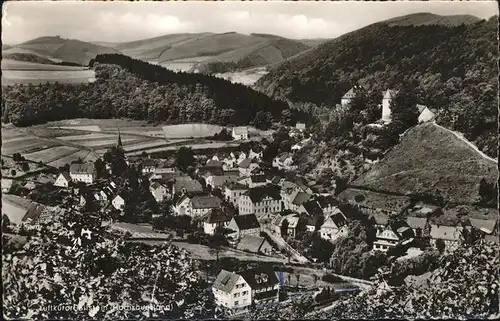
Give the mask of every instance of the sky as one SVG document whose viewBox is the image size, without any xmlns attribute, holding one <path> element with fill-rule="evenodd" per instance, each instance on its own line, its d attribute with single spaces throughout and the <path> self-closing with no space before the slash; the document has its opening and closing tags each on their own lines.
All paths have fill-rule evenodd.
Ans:
<svg viewBox="0 0 500 321">
<path fill-rule="evenodd" d="M 325 38 L 333 38 L 376 22 L 403 15 L 421 12 L 429 12 L 442 15 L 469 14 L 486 19 L 498 13 L 496 1 L 478 1 L 458 2 L 432 1 L 428 2 L 414 1 L 372 2 L 355 1 L 343 2 L 328 2 L 306 1 L 299 2 L 271 1 L 264 2 L 258 1 L 248 2 L 233 1 L 217 2 L 208 1 L 176 2 L 123 2 L 33 1 L 13 1 L 3 3 L 2 11 L 2 41 L 6 44 L 17 44 L 42 36 L 56 36 L 87 41 L 114 42 L 124 42 L 175 33 L 217 32 L 215 33 L 235 31 L 243 34 L 256 33 L 268 33 L 296 39 Z"/>
</svg>

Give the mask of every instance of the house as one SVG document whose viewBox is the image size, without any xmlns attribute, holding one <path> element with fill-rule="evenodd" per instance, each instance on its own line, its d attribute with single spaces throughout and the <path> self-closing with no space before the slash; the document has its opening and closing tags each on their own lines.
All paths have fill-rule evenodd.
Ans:
<svg viewBox="0 0 500 321">
<path fill-rule="evenodd" d="M 230 155 L 231 158 L 237 160 L 237 163 L 239 163 L 245 159 L 247 158 L 247 154 L 245 152 L 241 151 L 242 152 L 231 152 Z"/>
<path fill-rule="evenodd" d="M 251 188 L 259 186 L 262 186 L 267 184 L 267 181 L 265 175 L 261 174 L 259 175 L 253 175 L 246 177 L 241 178 L 238 182 L 241 184 L 247 185 L 247 186 Z"/>
<path fill-rule="evenodd" d="M 282 208 L 280 192 L 279 187 L 274 185 L 267 185 L 263 186 L 258 186 L 250 189 L 243 193 L 239 199 L 238 205 L 239 213 L 242 214 L 253 214 L 253 213 L 258 215 L 262 214 L 273 213 L 281 212 Z"/>
<path fill-rule="evenodd" d="M 432 246 L 436 247 L 436 242 L 441 239 L 445 245 L 445 251 L 451 252 L 458 248 L 459 244 L 462 234 L 462 228 L 457 226 L 448 226 L 433 224 L 431 224 L 430 235 L 430 242 Z"/>
<path fill-rule="evenodd" d="M 346 237 L 348 233 L 347 220 L 344 214 L 339 210 L 337 211 L 328 216 L 328 217 L 320 227 L 320 235 L 323 239 L 332 241 L 337 239 L 342 236 Z"/>
<path fill-rule="evenodd" d="M 391 110 L 391 103 L 393 98 L 397 95 L 397 91 L 390 89 L 389 89 L 384 92 L 382 102 L 382 113 L 381 118 L 384 123 L 390 123 L 392 119 Z"/>
<path fill-rule="evenodd" d="M 236 140 L 247 140 L 249 137 L 248 127 L 243 126 L 241 127 L 233 127 L 232 134 L 233 139 Z"/>
<path fill-rule="evenodd" d="M 167 188 L 163 185 L 157 182 L 152 182 L 154 183 L 151 183 L 149 188 L 151 193 L 157 202 L 160 203 L 163 201 L 168 194 Z"/>
<path fill-rule="evenodd" d="M 306 229 L 310 232 L 314 232 L 316 230 L 319 217 L 323 216 L 323 212 L 319 205 L 319 203 L 315 200 L 310 200 L 308 201 L 303 203 L 297 210 L 297 212 L 302 214 L 303 213 L 307 215 Z"/>
<path fill-rule="evenodd" d="M 249 308 L 252 302 L 252 298 L 251 296 L 252 290 L 249 285 L 243 277 L 235 273 L 224 270 L 221 270 L 218 275 L 212 286 L 212 291 L 214 296 L 214 300 L 217 305 L 222 306 L 235 312 L 245 310 Z"/>
<path fill-rule="evenodd" d="M 276 273 L 272 269 L 268 268 L 258 268 L 256 269 L 251 269 L 243 271 L 239 273 L 251 288 L 251 295 L 252 303 L 256 306 L 271 305 L 275 304 L 279 302 L 279 282 Z"/>
<path fill-rule="evenodd" d="M 242 235 L 251 235 L 258 236 L 260 233 L 260 224 L 255 214 L 247 214 L 245 215 L 238 215 L 233 217 L 228 226 L 228 229 L 234 231 L 228 235 L 234 239 L 240 239 Z"/>
<path fill-rule="evenodd" d="M 249 158 L 246 158 L 239 163 L 238 164 L 238 168 L 241 176 L 250 176 L 253 170 L 260 167 L 259 166 L 257 162 L 256 164 L 256 161 Z"/>
<path fill-rule="evenodd" d="M 179 215 L 188 215 L 194 217 L 199 217 L 207 214 L 210 210 L 215 209 L 221 209 L 221 201 L 218 197 L 210 195 L 194 195 L 184 194 L 177 202 L 174 211 Z"/>
<path fill-rule="evenodd" d="M 263 157 L 263 152 L 262 150 L 250 149 L 249 153 L 248 158 L 258 161 L 261 161 Z"/>
<path fill-rule="evenodd" d="M 197 181 L 192 179 L 188 176 L 182 176 L 180 177 L 176 177 L 173 184 L 172 189 L 172 195 L 178 194 L 193 193 L 202 192 L 203 190 L 202 185 Z"/>
<path fill-rule="evenodd" d="M 290 214 L 283 217 L 279 215 L 277 215 L 273 223 L 275 233 L 284 237 L 286 235 L 282 235 L 282 232 L 283 224 L 288 224 L 287 227 L 286 236 L 289 236 L 293 238 L 296 236 L 297 229 L 299 221 L 299 216 L 296 214 Z M 287 223 L 284 222 L 286 221 Z"/>
<path fill-rule="evenodd" d="M 217 208 L 215 209 L 209 209 L 208 213 L 203 216 L 203 226 L 205 234 L 213 235 L 217 227 L 227 227 L 232 218 L 221 209 Z"/>
<path fill-rule="evenodd" d="M 237 249 L 254 253 L 258 253 L 267 255 L 271 254 L 273 249 L 271 245 L 264 237 L 249 235 L 243 235 L 238 243 L 236 247 Z"/>
<path fill-rule="evenodd" d="M 418 123 L 422 123 L 426 122 L 433 121 L 435 118 L 437 111 L 436 109 L 430 109 L 426 106 L 417 104 L 416 106 L 419 112 L 418 121 Z"/>
<path fill-rule="evenodd" d="M 69 183 L 71 182 L 71 178 L 69 174 L 66 172 L 61 172 L 54 183 L 54 186 L 58 187 L 67 188 L 69 187 Z"/>
<path fill-rule="evenodd" d="M 95 167 L 93 163 L 87 163 L 83 164 L 71 164 L 70 167 L 70 177 L 72 181 L 77 182 L 81 182 L 89 184 L 93 184 L 95 182 L 96 178 L 96 171 Z"/>
<path fill-rule="evenodd" d="M 238 161 L 237 159 L 230 156 L 229 157 L 225 157 L 222 161 L 223 165 L 223 170 L 226 171 L 232 169 L 236 167 L 238 163 Z"/>
<path fill-rule="evenodd" d="M 402 222 L 397 224 L 393 224 L 384 228 L 378 226 L 376 234 L 376 239 L 373 244 L 373 250 L 376 251 L 386 252 L 395 247 L 401 244 L 406 244 L 412 241 L 414 236 L 413 231 L 405 222 Z"/>
<path fill-rule="evenodd" d="M 432 216 L 438 216 L 442 213 L 442 209 L 438 206 L 430 204 L 427 204 L 423 202 L 417 202 L 412 208 L 408 208 L 408 216 L 419 217 L 426 217 L 428 218 Z"/>
<path fill-rule="evenodd" d="M 155 160 L 153 159 L 144 159 L 142 163 L 142 173 L 145 175 L 150 173 L 154 173 L 156 169 L 157 165 Z"/>
<path fill-rule="evenodd" d="M 331 195 L 330 194 L 326 195 L 323 194 L 316 197 L 316 200 L 323 213 L 323 214 L 327 215 L 332 213 L 338 209 L 338 203 L 336 199 Z"/>
<path fill-rule="evenodd" d="M 238 183 L 228 183 L 224 185 L 224 196 L 228 202 L 232 204 L 236 207 L 238 207 L 239 199 L 242 194 L 248 190 L 248 186 Z"/>
<path fill-rule="evenodd" d="M 343 108 L 347 107 L 356 96 L 356 86 L 352 88 L 342 96 L 341 101 L 341 107 Z"/>
<path fill-rule="evenodd" d="M 40 221 L 45 219 L 47 215 L 45 214 L 46 210 L 45 206 L 41 204 L 32 201 L 19 196 L 8 194 L 2 194 L 2 216 L 5 214 L 9 219 L 10 222 L 18 225 L 32 223 L 30 224 L 36 223 Z"/>
<path fill-rule="evenodd" d="M 2 178 L 1 181 L 2 193 L 8 193 L 10 190 L 13 184 L 13 180 L 12 179 L 8 179 Z"/>
<path fill-rule="evenodd" d="M 127 194 L 123 192 L 118 194 L 112 199 L 112 206 L 117 210 L 123 211 L 125 207 L 126 203 L 128 199 L 128 195 L 125 195 Z"/>
<path fill-rule="evenodd" d="M 274 158 L 273 161 L 272 166 L 279 169 L 284 170 L 294 170 L 298 167 L 294 165 L 293 166 L 293 161 L 292 154 L 288 153 L 283 153 L 283 154 L 279 156 Z"/>
<path fill-rule="evenodd" d="M 422 236 L 423 232 L 425 229 L 427 225 L 427 221 L 428 221 L 426 217 L 420 217 L 408 216 L 406 219 L 406 223 L 412 230 L 415 236 L 418 237 Z"/>
<path fill-rule="evenodd" d="M 211 186 L 212 189 L 216 188 L 220 188 L 224 185 L 228 183 L 236 183 L 238 180 L 239 176 L 236 174 L 225 174 L 221 175 L 212 175 L 208 176 L 205 178 L 206 184 L 207 186 Z"/>
<path fill-rule="evenodd" d="M 298 210 L 301 206 L 303 204 L 308 201 L 311 197 L 311 195 L 302 191 L 299 189 L 294 189 L 291 194 L 287 195 L 286 199 L 284 199 L 284 205 L 285 209 L 288 209 L 294 211 L 298 211 Z"/>
<path fill-rule="evenodd" d="M 300 131 L 303 132 L 301 131 L 305 131 L 306 127 L 305 123 L 302 123 L 298 122 L 297 121 L 296 126 L 295 128 Z"/>
<path fill-rule="evenodd" d="M 411 201 L 409 197 L 386 194 L 352 188 L 348 188 L 340 193 L 337 197 L 339 201 L 343 201 L 357 207 L 362 212 L 367 215 L 371 216 L 378 213 L 390 216 L 401 214 L 407 210 L 411 205 Z"/>
</svg>

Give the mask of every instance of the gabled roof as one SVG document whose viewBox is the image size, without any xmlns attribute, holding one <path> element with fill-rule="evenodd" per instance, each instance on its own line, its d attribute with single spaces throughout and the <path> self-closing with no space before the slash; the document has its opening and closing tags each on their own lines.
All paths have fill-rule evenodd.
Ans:
<svg viewBox="0 0 500 321">
<path fill-rule="evenodd" d="M 238 176 L 236 175 L 223 175 L 219 176 L 213 176 L 212 178 L 212 182 L 214 186 L 221 186 L 225 184 L 226 183 L 234 183 L 238 181 Z"/>
<path fill-rule="evenodd" d="M 207 214 L 205 214 L 203 218 L 206 223 L 216 223 L 227 222 L 231 220 L 231 219 L 223 210 L 218 208 L 215 208 L 210 210 Z"/>
<path fill-rule="evenodd" d="M 495 228 L 497 221 L 496 219 L 487 219 L 489 220 L 484 219 L 470 218 L 469 219 L 471 226 L 487 234 L 491 234 Z"/>
<path fill-rule="evenodd" d="M 191 200 L 191 202 L 193 209 L 199 209 L 216 208 L 220 208 L 221 204 L 221 200 L 218 197 L 209 195 L 210 196 L 194 196 Z"/>
<path fill-rule="evenodd" d="M 350 99 L 355 97 L 355 92 L 354 88 L 352 88 L 342 96 L 342 99 Z"/>
<path fill-rule="evenodd" d="M 423 105 L 417 104 L 416 106 L 420 114 L 425 108 L 426 110 L 427 106 Z"/>
<path fill-rule="evenodd" d="M 338 204 L 337 200 L 331 195 L 325 196 L 326 195 L 321 195 L 317 197 L 316 198 L 316 199 L 320 208 L 327 208 L 331 206 L 337 206 Z"/>
<path fill-rule="evenodd" d="M 61 175 L 65 180 L 69 182 L 70 180 L 71 182 L 71 178 L 69 174 L 70 173 L 68 173 L 64 171 L 60 173 L 60 177 Z"/>
<path fill-rule="evenodd" d="M 271 268 L 258 267 L 260 268 L 246 270 L 239 273 L 250 286 L 253 290 L 278 285 L 278 279 L 275 272 Z"/>
<path fill-rule="evenodd" d="M 94 164 L 92 163 L 86 163 L 82 164 L 71 164 L 70 167 L 70 173 L 75 174 L 91 174 L 94 172 L 95 168 Z"/>
<path fill-rule="evenodd" d="M 266 182 L 266 178 L 265 175 L 251 175 L 250 178 L 253 184 L 254 183 L 264 183 Z"/>
<path fill-rule="evenodd" d="M 339 209 L 338 211 L 336 211 L 326 219 L 322 227 L 331 228 L 340 228 L 346 225 L 347 223 L 346 217 L 344 215 Z"/>
<path fill-rule="evenodd" d="M 246 158 L 242 160 L 238 165 L 238 167 L 243 168 L 248 168 L 252 162 L 253 161 L 249 158 Z"/>
<path fill-rule="evenodd" d="M 302 205 L 306 211 L 310 216 L 314 216 L 321 215 L 323 212 L 318 203 L 316 200 L 310 200 L 308 201 L 303 203 Z"/>
<path fill-rule="evenodd" d="M 248 127 L 244 126 L 239 126 L 241 127 L 233 127 L 233 133 L 237 135 L 248 134 Z"/>
<path fill-rule="evenodd" d="M 225 270 L 221 270 L 213 284 L 213 288 L 227 293 L 231 292 L 231 291 L 234 287 L 240 276 L 239 275 Z"/>
<path fill-rule="evenodd" d="M 249 187 L 240 183 L 234 182 L 228 182 L 224 184 L 225 187 L 230 190 L 247 190 L 248 188 Z"/>
<path fill-rule="evenodd" d="M 220 161 L 212 159 L 211 159 L 209 160 L 208 160 L 205 166 L 208 167 L 222 167 L 223 165 L 224 164 Z"/>
<path fill-rule="evenodd" d="M 295 195 L 292 201 L 292 204 L 300 206 L 301 205 L 306 202 L 310 199 L 311 195 L 307 193 L 299 191 L 296 192 Z"/>
<path fill-rule="evenodd" d="M 259 236 L 247 235 L 243 235 L 237 245 L 237 249 L 240 250 L 245 250 L 256 253 L 259 252 L 260 249 L 263 243 L 266 241 L 265 238 Z"/>
<path fill-rule="evenodd" d="M 384 92 L 384 97 L 382 98 L 387 99 L 391 99 L 395 97 L 397 95 L 398 91 L 391 89 L 389 89 Z"/>
<path fill-rule="evenodd" d="M 255 214 L 248 214 L 246 215 L 238 215 L 234 217 L 233 218 L 233 219 L 240 230 L 246 230 L 251 229 L 260 228 L 260 224 Z"/>
<path fill-rule="evenodd" d="M 163 185 L 157 182 L 153 182 L 152 184 L 151 182 L 150 188 L 154 189 L 158 189 L 164 187 Z"/>
<path fill-rule="evenodd" d="M 280 225 L 281 226 L 285 220 L 288 222 L 288 228 L 296 228 L 298 224 L 299 220 L 299 216 L 296 214 L 289 214 L 282 218 Z"/>
<path fill-rule="evenodd" d="M 433 239 L 440 239 L 454 241 L 459 241 L 461 235 L 461 231 L 458 227 L 439 225 L 432 224 L 431 227 L 430 233 L 430 237 Z"/>
<path fill-rule="evenodd" d="M 410 227 L 413 229 L 417 229 L 417 228 L 422 230 L 424 229 L 427 222 L 427 218 L 423 217 L 418 217 L 408 216 L 406 219 L 406 221 L 409 227 Z"/>
<path fill-rule="evenodd" d="M 257 203 L 262 201 L 264 198 L 269 197 L 275 200 L 279 200 L 281 199 L 280 190 L 278 186 L 268 184 L 268 185 L 263 186 L 259 186 L 251 188 L 244 193 L 243 195 L 245 195 L 249 197 L 253 203 Z"/>
<path fill-rule="evenodd" d="M 181 192 L 183 188 L 185 188 L 187 192 L 201 192 L 203 189 L 201 185 L 198 181 L 194 180 L 187 176 L 185 177 L 176 177 L 175 180 L 174 185 L 176 192 Z"/>
</svg>

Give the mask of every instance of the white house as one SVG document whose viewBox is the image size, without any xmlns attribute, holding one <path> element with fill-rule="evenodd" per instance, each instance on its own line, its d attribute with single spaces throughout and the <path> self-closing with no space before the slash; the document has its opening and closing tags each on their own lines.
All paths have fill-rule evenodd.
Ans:
<svg viewBox="0 0 500 321">
<path fill-rule="evenodd" d="M 305 123 L 303 123 L 297 122 L 296 125 L 296 129 L 300 131 L 305 131 L 306 127 Z"/>
<path fill-rule="evenodd" d="M 4 193 L 8 193 L 10 190 L 13 184 L 13 180 L 12 179 L 8 179 L 2 178 L 1 181 L 2 192 Z"/>
<path fill-rule="evenodd" d="M 293 161 L 292 154 L 288 153 L 283 153 L 283 154 L 274 158 L 272 166 L 279 169 L 286 170 L 294 170 L 298 167 L 294 165 L 293 166 Z"/>
<path fill-rule="evenodd" d="M 233 127 L 232 134 L 233 139 L 236 140 L 247 140 L 249 136 L 248 129 L 248 127 L 244 126 L 240 127 Z"/>
<path fill-rule="evenodd" d="M 413 231 L 405 222 L 396 225 L 388 226 L 384 228 L 379 227 L 377 228 L 376 239 L 373 244 L 373 250 L 376 251 L 386 252 L 390 249 L 395 247 L 400 244 L 405 244 L 412 241 L 414 236 Z"/>
<path fill-rule="evenodd" d="M 54 183 L 54 186 L 59 187 L 68 188 L 70 181 L 71 183 L 71 178 L 69 174 L 65 172 L 61 172 Z"/>
<path fill-rule="evenodd" d="M 236 207 L 238 207 L 239 199 L 242 194 L 248 190 L 248 186 L 238 183 L 229 183 L 224 186 L 224 196 L 227 201 L 231 203 Z"/>
<path fill-rule="evenodd" d="M 419 110 L 418 122 L 421 123 L 428 122 L 434 120 L 436 111 L 435 109 L 430 109 L 426 106 L 417 104 L 418 112 Z"/>
<path fill-rule="evenodd" d="M 77 182 L 81 182 L 91 184 L 95 182 L 96 178 L 96 171 L 95 167 L 93 163 L 86 163 L 84 164 L 74 164 L 70 165 L 70 176 L 71 180 Z"/>
<path fill-rule="evenodd" d="M 153 196 L 158 203 L 162 202 L 164 200 L 168 193 L 167 188 L 161 184 L 157 182 L 154 182 L 150 184 L 150 191 Z"/>
<path fill-rule="evenodd" d="M 242 235 L 250 235 L 259 236 L 261 229 L 260 224 L 255 214 L 249 214 L 243 215 L 239 214 L 241 215 L 234 216 L 231 220 L 227 227 L 229 229 L 233 231 L 227 235 L 234 240 L 240 239 Z"/>
<path fill-rule="evenodd" d="M 258 215 L 281 212 L 282 208 L 281 203 L 280 189 L 276 186 L 270 185 L 264 186 L 258 186 L 250 189 L 243 193 L 239 199 L 238 208 L 240 214 L 251 214 L 253 213 Z"/>
<path fill-rule="evenodd" d="M 391 111 L 390 107 L 392 99 L 396 96 L 397 92 L 397 91 L 390 89 L 389 89 L 384 93 L 382 101 L 382 114 L 381 118 L 384 123 L 390 123 L 392 118 L 391 117 Z"/>
<path fill-rule="evenodd" d="M 203 223 L 204 231 L 206 234 L 213 235 L 217 227 L 226 227 L 228 226 L 231 219 L 222 209 L 211 209 L 203 218 Z"/>
<path fill-rule="evenodd" d="M 210 195 L 199 195 L 191 196 L 185 193 L 178 201 L 175 207 L 174 206 L 174 211 L 179 215 L 188 215 L 194 217 L 198 217 L 207 214 L 210 210 L 215 209 L 219 209 L 221 206 L 221 201 L 218 197 Z"/>
<path fill-rule="evenodd" d="M 248 158 L 253 159 L 259 161 L 261 161 L 263 157 L 263 151 L 255 151 L 252 149 L 250 149 L 249 153 Z"/>
<path fill-rule="evenodd" d="M 125 206 L 127 197 L 123 193 L 115 196 L 112 201 L 112 206 L 116 209 L 122 211 L 123 211 Z"/>
<path fill-rule="evenodd" d="M 251 294 L 252 291 L 250 287 L 243 277 L 237 274 L 225 270 L 221 270 L 212 286 L 212 291 L 214 295 L 215 303 L 218 305 L 234 311 L 239 311 L 248 309 L 252 303 Z"/>
<path fill-rule="evenodd" d="M 357 88 L 353 87 L 346 93 L 344 95 L 341 99 L 341 106 L 344 107 L 348 106 L 351 102 L 356 96 L 356 89 Z"/>
<path fill-rule="evenodd" d="M 348 233 L 347 220 L 344 214 L 339 210 L 330 215 L 323 223 L 320 228 L 320 235 L 323 239 L 332 241 L 337 239 L 342 236 L 347 236 Z"/>
</svg>

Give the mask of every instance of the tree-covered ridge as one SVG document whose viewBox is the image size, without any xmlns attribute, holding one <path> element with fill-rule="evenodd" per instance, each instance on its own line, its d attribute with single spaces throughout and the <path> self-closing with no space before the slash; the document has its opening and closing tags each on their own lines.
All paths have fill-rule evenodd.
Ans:
<svg viewBox="0 0 500 321">
<path fill-rule="evenodd" d="M 206 291 L 208 285 L 199 277 L 194 262 L 187 257 L 184 252 L 169 244 L 153 247 L 135 243 L 127 243 L 120 237 L 110 237 L 102 226 L 99 219 L 92 219 L 88 213 L 82 214 L 66 214 L 54 222 L 44 223 L 38 228 L 29 232 L 33 234 L 21 250 L 9 248 L 8 243 L 3 247 L 4 315 L 15 319 L 68 319 L 77 320 L 90 319 L 105 320 L 128 319 L 141 320 L 153 317 L 162 318 L 214 318 L 215 308 Z M 160 310 L 146 310 L 147 306 L 164 307 Z M 61 311 L 65 305 L 72 308 Z"/>
<path fill-rule="evenodd" d="M 375 24 L 322 44 L 315 49 L 292 60 L 286 61 L 258 81 L 257 87 L 270 95 L 296 103 L 313 103 L 318 106 L 333 107 L 354 84 L 359 83 L 375 96 L 388 88 L 412 87 L 420 103 L 439 110 L 438 122 L 452 129 L 462 132 L 483 150 L 490 136 L 496 136 L 496 128 L 498 99 L 496 94 L 498 73 L 497 64 L 498 59 L 496 17 L 486 21 L 453 27 L 432 25 L 426 26 L 400 26 L 390 27 L 384 23 Z"/>
<path fill-rule="evenodd" d="M 286 103 L 271 99 L 264 94 L 253 90 L 248 87 L 207 75 L 172 72 L 162 67 L 117 54 L 99 55 L 91 63 L 96 73 L 96 82 L 88 84 L 68 85 L 51 83 L 34 86 L 30 85 L 26 86 L 20 85 L 4 87 L 2 98 L 2 108 L 4 121 L 23 126 L 54 120 L 74 118 L 117 118 L 121 117 L 154 122 L 182 123 L 193 122 L 203 122 L 227 125 L 261 124 L 263 119 L 270 121 L 280 119 L 282 111 L 288 107 Z"/>
</svg>

